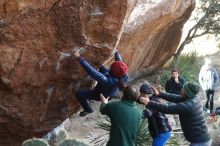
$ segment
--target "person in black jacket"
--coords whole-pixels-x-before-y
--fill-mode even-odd
[[[178,69],[174,68],[173,68],[171,72],[171,76],[172,74],[171,78],[166,81],[165,86],[165,91],[168,93],[180,95],[181,91],[182,88],[185,83],[185,79],[181,76],[180,77]],[[173,116],[177,127],[181,126],[180,125],[178,115],[175,115]]]
[[[171,131],[172,129],[169,123],[168,119],[165,114],[151,109],[152,108],[145,108],[143,111],[143,118],[147,118],[148,120],[148,127],[150,134],[153,139],[152,146],[164,146],[171,135]],[[161,103],[159,98],[153,94],[153,92],[151,88],[151,84],[147,82],[141,85],[139,90],[140,92],[140,97],[149,97],[150,101],[155,101],[153,102]]]
[[[185,79],[181,76],[180,77],[178,69],[174,68],[173,70],[172,68],[171,74],[172,72],[172,77],[168,80],[166,81],[165,86],[165,91],[168,93],[180,95],[181,91],[182,88],[185,83]]]
[[[147,98],[143,97],[140,97],[140,101],[146,105],[150,108],[166,114],[177,114],[179,115],[181,127],[183,131],[185,138],[191,143],[190,146],[211,146],[212,141],[211,139],[205,119],[200,98],[196,96],[199,91],[200,87],[197,83],[191,82],[187,82],[183,87],[181,91],[181,95],[177,95],[166,93],[162,93],[160,92],[152,86],[155,95],[168,101],[175,103],[176,104],[166,105],[162,104],[151,101]]]

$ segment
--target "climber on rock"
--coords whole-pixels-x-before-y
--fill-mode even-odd
[[[102,94],[106,97],[111,97],[116,96],[119,94],[119,90],[123,89],[123,87],[127,85],[128,79],[127,70],[127,66],[123,63],[120,55],[116,49],[114,49],[115,60],[111,65],[109,70],[105,66],[101,65],[98,71],[97,69],[96,69],[89,64],[85,59],[81,57],[79,51],[75,51],[73,55],[74,55],[77,60],[84,69],[93,79],[97,81],[97,85],[92,89],[84,90],[78,90],[74,93],[76,98],[83,108],[83,112],[80,112],[80,116],[84,116],[88,114],[93,112],[93,111],[88,101],[89,100],[93,100],[100,101],[100,94]]]

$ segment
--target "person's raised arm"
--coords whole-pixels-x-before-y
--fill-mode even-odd
[[[184,98],[180,95],[173,94],[167,93],[163,93],[161,92],[158,96],[158,97],[170,102],[177,103],[179,103],[185,100],[185,98]]]
[[[184,101],[185,99],[180,95],[178,95],[166,93],[159,92],[154,86],[152,86],[152,90],[154,94],[160,98],[161,98],[170,102],[178,103]]]
[[[179,103],[174,105],[167,105],[159,103],[152,101],[151,102],[148,98],[140,97],[140,101],[144,104],[149,108],[157,111],[162,112],[166,114],[180,114],[188,111],[190,109],[189,105],[188,107],[187,104],[183,103]]]
[[[166,114],[181,114],[186,112],[191,108],[187,106],[188,105],[184,103],[180,103],[172,105],[166,105],[151,101],[147,104],[147,108],[148,107],[152,109],[156,110],[160,112],[162,112]]]
[[[185,83],[185,79],[184,78],[179,76],[179,82],[177,84],[178,88],[181,89],[182,89]]]
[[[105,74],[110,71],[103,65],[102,64],[99,68],[99,72],[103,73],[104,74]]]
[[[81,57],[78,51],[77,50],[74,54],[75,57],[79,62],[84,69],[91,77],[99,82],[100,82],[104,84],[108,84],[108,80],[105,75],[104,75],[97,70],[88,63],[85,59]]]
[[[119,53],[116,49],[113,49],[114,54],[115,58],[115,61],[122,61],[122,59]]]

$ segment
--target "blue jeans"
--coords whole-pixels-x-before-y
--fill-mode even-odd
[[[191,143],[190,146],[211,146],[212,142],[212,140],[210,140],[206,142],[196,143]]]
[[[171,134],[170,130],[169,132],[162,133],[157,136],[153,139],[152,146],[164,146],[169,138],[170,138]]]

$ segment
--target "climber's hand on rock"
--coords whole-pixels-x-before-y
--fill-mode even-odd
[[[79,51],[75,51],[73,55],[75,55],[73,56],[77,58],[81,56],[80,55]]]
[[[117,49],[115,48],[113,48],[112,52],[115,53],[117,52]]]

